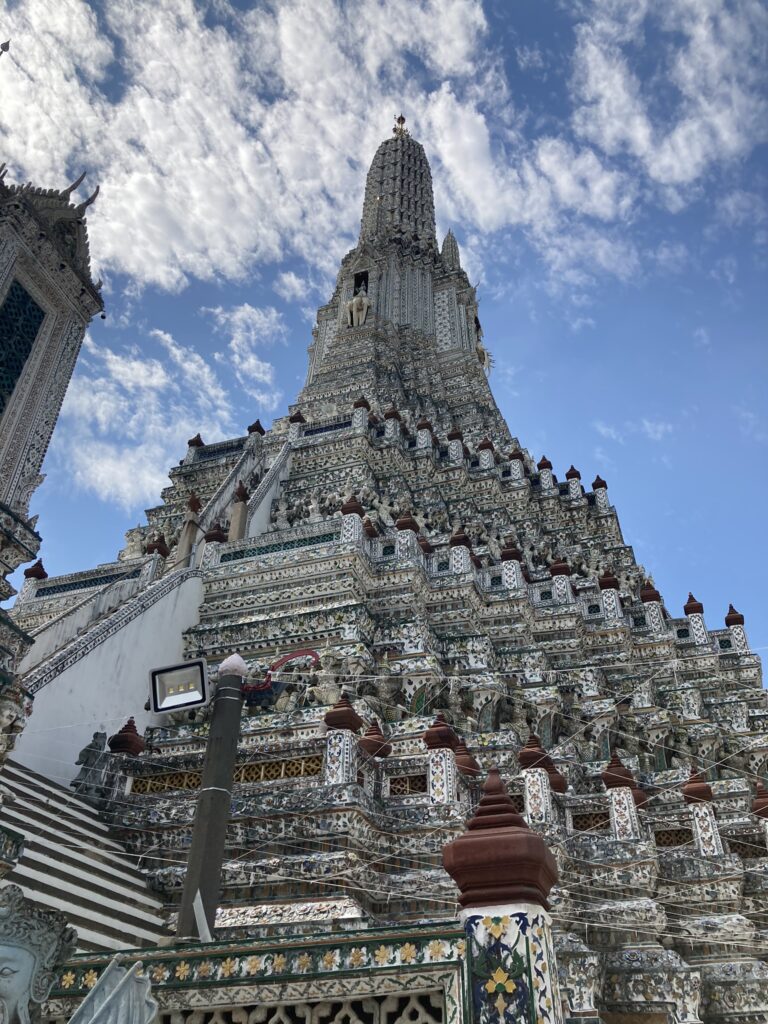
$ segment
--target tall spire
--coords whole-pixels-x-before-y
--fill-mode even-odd
[[[417,240],[423,244],[435,241],[435,221],[431,174],[427,158],[422,145],[413,139],[405,126],[405,117],[401,114],[396,118],[392,137],[382,142],[374,156],[367,176],[360,237],[360,242],[384,242],[397,238],[409,242]]]

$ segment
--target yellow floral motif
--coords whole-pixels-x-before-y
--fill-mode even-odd
[[[509,974],[500,967],[495,970],[484,986],[490,995],[495,992],[499,993],[504,992],[511,993],[515,991],[516,985],[514,981],[510,979]]]
[[[483,918],[482,923],[490,934],[495,938],[499,939],[510,924],[510,918],[506,915],[500,918],[496,917],[487,917]]]
[[[75,974],[71,971],[67,971],[62,975],[61,982],[61,986],[65,989],[69,989],[74,984],[75,980]]]
[[[434,960],[441,958],[444,954],[444,943],[439,940],[433,940],[428,947],[430,957]]]
[[[276,954],[273,959],[273,970],[279,972],[285,970],[287,959],[284,954]]]
[[[83,978],[83,984],[86,988],[91,989],[95,984],[98,979],[98,975],[96,971],[92,969],[88,970]]]
[[[331,969],[335,967],[336,963],[337,952],[329,950],[324,954],[322,958],[322,962],[323,966],[327,969]]]
[[[189,976],[191,968],[189,964],[185,961],[181,961],[176,967],[174,972],[177,979],[184,981]]]
[[[302,953],[298,958],[297,964],[300,971],[305,972],[310,969],[312,964],[312,960],[310,956],[306,953]]]
[[[350,953],[349,961],[351,966],[358,967],[364,963],[366,958],[363,950],[359,948],[353,948]]]
[[[255,975],[261,968],[261,958],[257,956],[249,956],[245,964],[246,973],[249,975]]]
[[[374,955],[377,964],[381,966],[387,964],[390,960],[390,950],[382,945],[376,950]]]
[[[456,952],[459,957],[463,957],[466,952],[466,944],[465,940],[461,939],[456,942]]]
[[[405,943],[400,950],[400,958],[402,963],[412,963],[416,959],[417,951],[416,947],[411,943]]]
[[[237,969],[240,962],[228,956],[220,965],[220,973],[222,977],[229,978]]]
[[[207,978],[212,974],[213,966],[209,961],[205,961],[198,965],[197,974],[199,978]]]
[[[162,982],[166,980],[168,972],[165,966],[161,965],[156,965],[151,972],[151,977],[154,982]]]

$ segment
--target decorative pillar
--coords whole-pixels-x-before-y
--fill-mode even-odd
[[[477,447],[479,457],[480,469],[491,469],[495,467],[495,455],[494,446],[491,440],[487,436],[480,441]]]
[[[193,437],[187,441],[188,450],[184,460],[184,465],[188,465],[195,461],[197,449],[206,446],[199,432]]]
[[[396,408],[393,406],[384,413],[385,427],[385,440],[392,442],[399,441],[401,433],[401,417]]]
[[[231,507],[230,518],[230,522],[227,540],[230,542],[241,540],[246,536],[248,504],[249,494],[242,480],[240,480],[234,493],[234,500]]]
[[[729,610],[725,617],[725,624],[729,631],[730,637],[732,644],[732,649],[740,653],[746,653],[750,650],[744,627],[745,620],[743,615],[734,609],[733,604],[729,604]]]
[[[567,789],[567,782],[557,768],[549,755],[541,746],[538,736],[531,732],[526,743],[518,753],[518,762],[522,770],[523,776],[526,820],[531,824],[541,824],[553,820],[556,815],[551,792],[565,793]]]
[[[689,779],[681,789],[685,802],[690,805],[692,826],[696,850],[700,855],[708,857],[719,857],[724,855],[724,848],[717,823],[711,803],[713,799],[713,792],[703,775],[692,766]]]
[[[612,830],[615,838],[622,840],[643,838],[636,808],[645,804],[649,797],[636,783],[631,771],[624,766],[615,750],[608,765],[601,775],[608,794]]]
[[[522,481],[525,476],[525,458],[521,449],[517,449],[509,453],[509,460],[510,476],[513,481]]]
[[[691,636],[697,645],[706,645],[708,642],[708,635],[704,619],[704,608],[702,603],[696,600],[691,592],[684,606],[684,612],[688,619]]]
[[[352,424],[352,428],[355,433],[365,433],[368,429],[369,424],[368,421],[371,407],[366,398],[362,396],[353,403]]]
[[[605,513],[610,511],[610,506],[607,494],[607,483],[598,474],[592,484],[592,487],[595,500],[595,506],[600,513]]]
[[[188,497],[188,510],[185,517],[176,551],[175,565],[182,565],[186,563],[201,533],[198,515],[202,509],[202,503],[193,490]]]
[[[351,495],[341,506],[342,519],[341,542],[346,543],[361,543],[364,533],[363,523],[364,509],[355,495]]]
[[[573,602],[574,596],[570,580],[571,570],[569,565],[563,559],[558,559],[549,565],[549,570],[553,583],[553,593],[554,601],[559,604],[564,604]]]
[[[470,571],[472,567],[471,558],[471,543],[468,536],[464,532],[463,525],[451,536],[449,541],[450,551],[450,568],[453,573],[458,574],[466,573]]]
[[[464,453],[463,434],[458,428],[454,427],[447,435],[449,460],[453,463],[459,464],[464,461]]]
[[[515,809],[496,768],[490,770],[478,808],[463,835],[443,848],[443,865],[460,889],[460,919],[467,933],[467,961],[470,974],[473,1017],[476,1024],[504,1024],[511,1021],[532,1024],[564,1024],[547,896],[558,877],[556,861],[541,837],[532,831]]]
[[[505,588],[516,593],[524,593],[528,587],[523,576],[522,561],[522,554],[516,546],[507,546],[501,551],[502,571],[502,580]]]
[[[358,760],[358,743],[356,735],[363,723],[347,696],[344,693],[323,718],[328,729],[324,774],[325,783],[331,785],[353,783],[357,780]]]
[[[425,732],[422,738],[429,751],[428,790],[431,803],[446,804],[454,803],[457,798],[457,770],[454,752],[459,747],[459,739],[451,725],[446,722],[442,714],[438,714],[432,724]]]
[[[598,579],[598,585],[601,592],[605,624],[623,622],[623,613],[619,591],[619,580],[610,569],[606,569]]]
[[[550,494],[556,490],[552,468],[552,463],[548,460],[546,456],[542,456],[537,464],[537,468],[539,472],[541,493]]]
[[[581,474],[572,464],[565,475],[568,486],[568,497],[571,499],[582,499],[584,494],[581,482]]]
[[[431,450],[434,442],[432,423],[423,416],[418,422],[416,428],[416,445],[417,449],[424,449]]]
[[[662,597],[651,580],[646,580],[641,587],[639,597],[644,606],[647,624],[652,634],[661,636],[666,630],[666,624],[662,608]]]
[[[307,422],[299,409],[289,417],[289,428],[288,439],[292,442],[298,440],[301,435],[301,428]]]
[[[423,561],[422,549],[418,541],[419,525],[409,510],[396,520],[395,526],[398,532],[396,539],[396,555],[398,562],[410,563],[414,561]]]

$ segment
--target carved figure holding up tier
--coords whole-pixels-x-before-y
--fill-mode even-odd
[[[348,326],[353,327],[358,327],[364,325],[371,304],[367,295],[367,291],[364,281],[358,289],[354,297],[347,304],[347,316]]]

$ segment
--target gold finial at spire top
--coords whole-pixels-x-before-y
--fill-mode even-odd
[[[395,117],[395,125],[393,128],[393,134],[400,137],[409,135],[409,131],[405,127],[406,117],[401,113]]]

